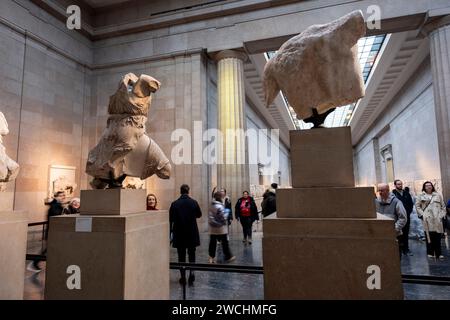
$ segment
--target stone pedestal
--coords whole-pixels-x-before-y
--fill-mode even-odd
[[[276,193],[277,201],[277,216],[281,218],[376,218],[374,198],[374,189],[371,187],[348,188],[350,187],[341,188],[320,187],[316,188],[304,188],[278,189]]]
[[[290,131],[291,161],[291,168],[292,186],[300,188],[319,187],[354,187],[353,154],[351,144],[351,134],[350,127],[334,128]]]
[[[264,236],[263,240],[264,258],[264,281],[265,299],[402,299],[403,295],[401,283],[400,264],[399,254],[392,221],[380,215],[376,218],[370,219],[317,218],[278,218],[276,214],[264,219]],[[371,266],[378,266],[380,270],[380,290],[370,290],[367,285],[367,281],[371,275]]]
[[[0,212],[0,286],[0,300],[19,300],[23,299],[24,285],[25,260],[27,243],[28,217],[25,212],[12,211],[10,212]]]
[[[169,299],[169,216],[167,211],[147,211],[117,215],[80,215],[52,217],[50,223],[47,258],[47,269],[45,295],[47,299]],[[112,190],[102,190],[104,195],[99,194],[98,202],[109,198]],[[139,201],[145,204],[145,195]],[[85,204],[82,193],[81,204]],[[130,190],[116,190],[120,193]],[[142,190],[132,190],[137,194]]]
[[[354,188],[350,127],[317,129],[291,132],[292,189],[277,189],[277,213],[264,218],[263,258],[264,264],[264,283],[265,299],[402,299],[403,295],[398,244],[397,244],[393,220],[376,214],[375,209],[373,188]]]
[[[146,190],[142,189],[108,189],[104,190],[81,190],[82,205],[80,209],[80,215],[123,215],[131,213],[142,212],[146,210]]]

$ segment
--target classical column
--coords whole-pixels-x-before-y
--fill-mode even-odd
[[[437,132],[441,174],[443,193],[445,200],[450,199],[450,16],[447,16],[427,26],[428,30],[428,34],[430,41],[430,53],[433,83],[435,111]]]
[[[233,204],[240,197],[243,191],[249,189],[249,181],[248,164],[246,152],[245,132],[246,128],[245,103],[244,78],[244,71],[243,64],[247,56],[242,52],[231,50],[225,50],[215,55],[218,62],[218,78],[217,82],[218,92],[218,128],[222,134],[222,138],[219,142],[218,163],[218,186],[226,188],[229,196],[231,196]]]

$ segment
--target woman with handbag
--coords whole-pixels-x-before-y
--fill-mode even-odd
[[[444,259],[441,249],[441,243],[442,235],[444,231],[442,221],[446,213],[445,205],[442,196],[438,193],[436,191],[433,185],[430,181],[427,181],[423,184],[422,193],[418,195],[415,206],[419,217],[423,220],[423,224],[427,240],[427,254],[429,258],[436,257],[434,258]]]

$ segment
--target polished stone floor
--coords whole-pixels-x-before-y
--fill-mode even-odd
[[[206,300],[213,299],[226,300],[263,299],[263,275],[195,271],[196,280],[193,286],[187,286],[186,294],[187,300]],[[408,274],[450,276],[450,250],[443,240],[443,253],[446,258],[442,262],[427,258],[424,241],[417,240],[410,240],[410,248],[414,256],[402,256],[402,274]],[[232,235],[230,242],[232,253],[236,256],[236,260],[230,263],[236,265],[247,265],[262,266],[262,232],[255,232],[252,245],[244,245],[239,234]],[[426,300],[437,299],[450,299],[450,287],[408,284],[404,284],[405,299],[422,299]],[[29,271],[25,271],[25,299],[43,299],[43,292],[45,277],[45,263],[41,263],[44,271],[38,274],[34,274]],[[178,282],[180,275],[178,270],[170,270],[170,281],[171,299],[182,299],[182,287]],[[201,234],[201,245],[197,250],[197,263],[208,263],[208,249],[209,238],[208,234]],[[39,242],[30,242],[28,252],[32,253],[37,252],[41,249]],[[177,258],[176,250],[171,248],[171,261],[176,262]],[[223,260],[221,248],[218,246],[217,257],[219,263]]]

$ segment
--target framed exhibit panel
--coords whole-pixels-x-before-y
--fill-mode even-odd
[[[69,166],[55,165],[49,165],[48,193],[48,197],[50,200],[57,191],[61,191],[65,192],[67,198],[69,199],[75,196],[75,192],[77,188],[76,179],[76,167]]]

